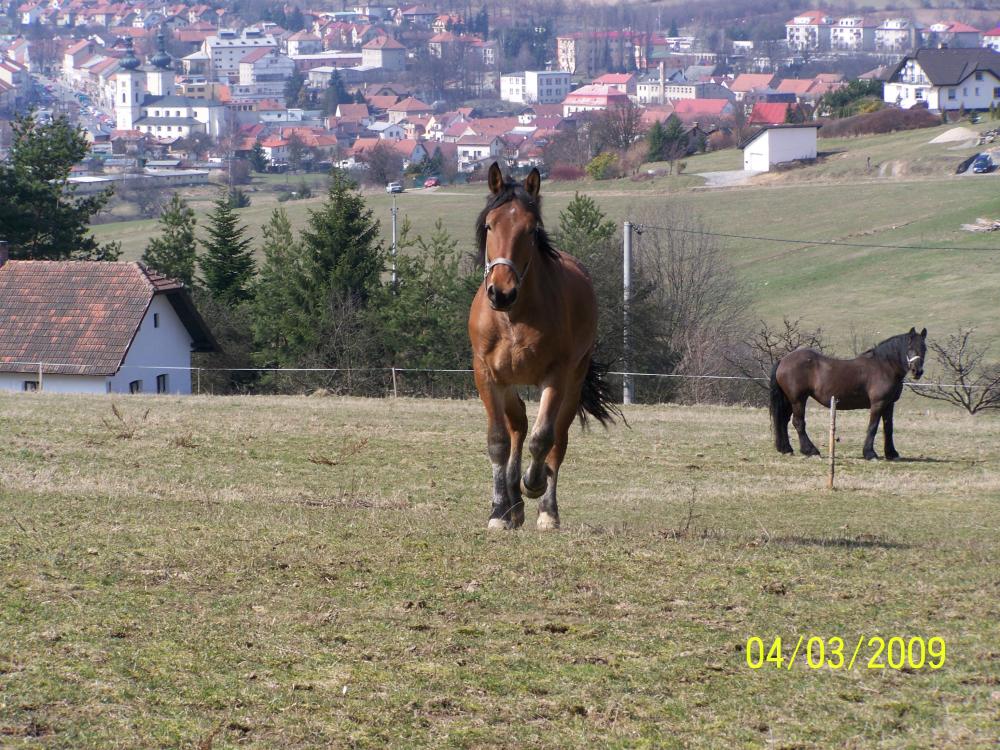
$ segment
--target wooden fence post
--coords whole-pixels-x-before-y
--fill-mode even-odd
[[[396,368],[392,366],[391,371],[392,377],[393,397],[398,399],[397,379]]]
[[[42,391],[44,387],[43,384],[43,363],[39,362],[38,365],[38,379],[37,390]]]
[[[833,490],[834,488],[835,465],[836,443],[836,403],[837,401],[835,397],[831,397],[830,404],[829,454],[829,462],[828,489]]]

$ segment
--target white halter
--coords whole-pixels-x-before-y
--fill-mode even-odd
[[[492,261],[487,261],[484,271],[483,279],[485,283],[491,271],[497,266],[506,266],[512,269],[517,281],[517,286],[519,287],[530,265],[530,258],[523,272],[518,271],[517,267],[510,259],[504,258],[499,258]]]

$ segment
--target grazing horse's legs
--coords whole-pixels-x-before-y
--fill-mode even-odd
[[[821,455],[819,451],[812,442],[806,432],[805,416],[806,402],[806,398],[804,397],[792,402],[792,410],[793,412],[792,421],[799,437],[800,451],[805,456]]]
[[[874,449],[874,442],[877,432],[879,423],[882,418],[885,407],[884,402],[880,401],[871,403],[870,418],[863,449],[863,457],[868,460],[873,460],[879,458]]]
[[[887,460],[894,460],[899,458],[899,454],[895,448],[893,438],[893,421],[894,403],[890,403],[883,413],[882,417],[883,425],[884,447],[884,455]]]
[[[487,414],[487,446],[493,472],[493,491],[492,508],[488,525],[489,529],[505,529],[511,527],[510,510],[510,501],[507,489],[507,465],[511,450],[511,438],[504,418],[503,407],[506,392],[495,384],[487,375],[485,368],[474,366],[476,383]]]
[[[528,428],[528,423],[523,402],[514,388],[509,388],[504,404],[508,432],[511,438],[511,449],[506,468],[506,488],[510,510],[510,523],[513,528],[520,528],[524,521],[524,506],[520,486],[522,448]]]
[[[550,382],[543,383],[538,415],[529,441],[530,463],[522,478],[522,493],[530,498],[540,498],[546,489],[548,468],[545,460],[555,441],[557,419],[563,400],[562,384]]]

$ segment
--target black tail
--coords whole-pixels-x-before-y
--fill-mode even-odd
[[[786,449],[788,441],[788,423],[792,414],[792,406],[786,395],[777,381],[776,375],[779,363],[777,361],[772,369],[770,380],[770,398],[769,407],[776,449],[780,452],[785,453],[790,452],[790,446]]]
[[[587,419],[588,415],[593,416],[604,426],[615,423],[617,416],[627,426],[629,426],[616,402],[607,379],[609,366],[598,362],[592,358],[583,384],[578,412],[580,423],[585,430],[588,426]]]

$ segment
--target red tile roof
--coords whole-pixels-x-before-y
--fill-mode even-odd
[[[207,351],[215,348],[214,340],[190,300],[182,284],[147,269],[139,263],[82,261],[10,261],[0,267],[0,370],[10,372],[32,372],[35,368],[30,363],[44,362],[48,373],[87,375],[113,375],[121,366],[154,294],[166,294],[192,337],[196,350]]]
[[[767,102],[757,102],[754,106],[747,123],[754,125],[775,125],[785,123],[790,104],[785,102],[765,103]]]

